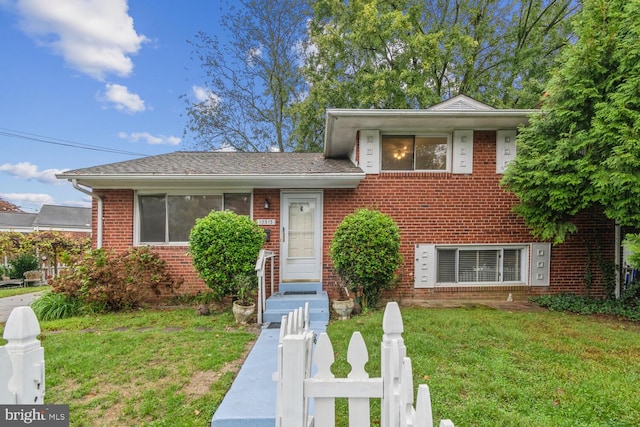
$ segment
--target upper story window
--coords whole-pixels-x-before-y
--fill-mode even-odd
[[[393,171],[403,171],[407,170],[424,171],[447,171],[449,162],[451,144],[449,136],[441,135],[382,135],[382,170]]]
[[[225,209],[231,210],[239,214],[250,215],[251,199],[251,194],[228,194],[198,195],[159,194],[138,195],[138,242],[143,243],[184,243],[188,242],[191,229],[195,224],[195,220],[205,216],[213,210],[217,211]]]

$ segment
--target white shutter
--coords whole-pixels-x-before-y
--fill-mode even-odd
[[[550,286],[550,267],[551,243],[531,243],[531,253],[530,260],[531,258],[530,273],[530,286]]]
[[[433,288],[436,281],[436,250],[435,245],[425,244],[417,244],[415,247],[415,260],[414,283],[414,288]]]
[[[452,171],[455,174],[471,174],[473,169],[473,130],[455,130],[453,134],[453,148]]]
[[[516,156],[516,146],[515,142],[516,136],[516,129],[511,130],[497,130],[496,147],[496,173],[501,174],[503,173],[508,165]]]
[[[360,158],[359,167],[367,174],[380,174],[380,149],[381,143],[379,130],[360,130],[359,151],[359,160]]]

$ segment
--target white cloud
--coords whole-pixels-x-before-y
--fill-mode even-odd
[[[127,0],[16,0],[16,10],[20,17],[20,28],[39,44],[51,48],[57,54],[61,55],[68,65],[99,80],[103,80],[106,74],[114,74],[125,77],[132,73],[133,65],[131,56],[140,50],[142,43],[149,40],[144,36],[136,33],[133,18],[129,16]]]
[[[262,47],[255,47],[257,48],[252,48],[247,52],[246,63],[250,65],[254,64],[256,61],[262,57]]]
[[[122,85],[108,83],[105,88],[106,90],[104,95],[98,97],[103,100],[114,104],[115,108],[120,111],[124,111],[132,114],[134,113],[146,111],[145,103],[137,94],[129,92],[127,87]]]
[[[39,171],[37,166],[27,162],[22,162],[15,164],[4,164],[0,165],[0,171],[7,173],[12,176],[27,180],[33,180],[44,183],[61,183],[54,175],[64,172],[64,169],[48,169]]]
[[[219,152],[234,152],[238,151],[231,145],[227,144],[223,144],[222,146],[217,149],[216,149],[212,151]]]
[[[147,132],[137,132],[129,133],[121,132],[117,134],[119,138],[128,140],[133,142],[137,142],[141,140],[145,141],[151,145],[177,145],[181,143],[181,138],[173,136],[169,136],[159,135],[155,136]]]
[[[43,204],[55,204],[53,197],[47,194],[27,193],[0,193],[0,197],[22,208],[31,208],[38,212]]]
[[[192,90],[193,95],[197,102],[202,103],[208,104],[209,106],[214,107],[218,104],[220,100],[219,96],[215,94],[205,87],[193,85]]]

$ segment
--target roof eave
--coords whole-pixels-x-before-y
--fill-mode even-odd
[[[528,118],[533,114],[539,114],[541,110],[496,110],[474,111],[434,110],[400,110],[328,109],[326,116],[324,150],[325,157],[330,158],[347,157],[354,144],[357,131],[365,129],[418,131],[430,129],[439,130],[468,129],[489,130],[515,128],[528,124]]]
[[[222,189],[243,188],[247,189],[264,188],[356,188],[365,175],[364,171],[357,173],[315,174],[299,174],[255,175],[195,175],[173,174],[132,174],[120,175],[112,174],[108,175],[100,174],[83,175],[77,174],[71,175],[61,174],[55,176],[59,179],[75,180],[80,184],[94,190],[107,189],[168,189],[193,188]]]

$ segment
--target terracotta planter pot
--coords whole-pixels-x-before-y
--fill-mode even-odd
[[[254,302],[250,305],[241,305],[238,301],[233,302],[232,310],[237,324],[247,324],[255,311],[256,306]]]
[[[354,307],[354,302],[352,298],[347,300],[333,300],[333,308],[341,320],[345,320],[349,318],[352,312]]]

